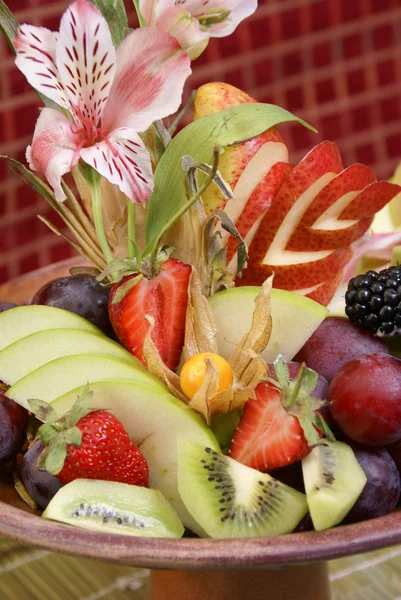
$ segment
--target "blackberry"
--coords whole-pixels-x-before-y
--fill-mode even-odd
[[[379,272],[369,271],[350,280],[345,297],[346,306],[345,311],[349,319],[359,327],[366,329],[380,336],[401,334],[401,265],[390,267]]]

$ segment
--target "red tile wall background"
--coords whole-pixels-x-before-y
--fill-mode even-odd
[[[320,132],[316,135],[298,126],[286,126],[282,128],[295,162],[314,145],[323,139],[331,139],[340,145],[346,165],[359,161],[375,168],[379,177],[387,178],[401,158],[401,0],[260,0],[257,13],[241,24],[233,36],[210,42],[207,51],[193,64],[192,89],[210,80],[225,81],[244,89],[261,101],[278,104],[296,113],[316,126]],[[37,214],[50,215],[46,204],[22,184],[8,169],[4,159],[0,162],[0,282],[72,254],[72,250],[37,219]],[[5,43],[0,40],[0,152],[23,161],[26,146],[30,143],[39,105],[37,96],[14,66],[13,59]],[[69,2],[64,0],[5,0],[20,22],[27,22],[57,30],[60,16]],[[130,24],[135,23],[131,0],[127,0]]]

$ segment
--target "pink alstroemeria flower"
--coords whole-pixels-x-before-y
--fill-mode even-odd
[[[62,16],[59,34],[40,27],[22,25],[14,43],[17,51],[16,64],[34,88],[68,111],[70,119],[56,110],[44,107],[37,121],[32,144],[26,151],[30,168],[43,174],[53,188],[58,202],[66,198],[61,183],[61,177],[73,169],[80,158],[114,184],[134,202],[144,202],[150,197],[153,187],[153,177],[150,156],[137,132],[144,132],[154,121],[176,112],[180,104],[184,84],[191,71],[189,58],[172,36],[153,28],[138,29],[128,35],[116,50],[113,44],[108,24],[96,7],[86,0],[76,0]]]
[[[139,10],[147,25],[158,27],[174,36],[193,59],[197,58],[207,46],[210,37],[222,37],[230,35],[236,28],[240,22],[255,12],[259,0],[139,0]]]

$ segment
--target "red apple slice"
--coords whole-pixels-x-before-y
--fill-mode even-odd
[[[328,142],[323,142],[311,151],[290,173],[276,196],[271,202],[264,215],[253,231],[253,239],[250,244],[248,265],[237,285],[259,285],[274,272],[274,287],[298,292],[326,304],[331,298],[341,279],[341,273],[353,256],[351,245],[369,229],[375,213],[379,210],[401,191],[399,186],[385,182],[376,182],[373,172],[365,166],[356,164],[343,171],[337,148]],[[230,270],[235,269],[234,258],[229,265]]]
[[[325,306],[327,306],[333,297],[340,284],[342,279],[343,271],[339,271],[333,278],[327,280],[322,284],[316,287],[308,293],[304,294],[308,297]]]
[[[289,174],[279,192],[272,201],[260,222],[249,249],[249,265],[242,278],[238,283],[242,285],[245,280],[253,285],[253,277],[257,277],[260,282],[264,279],[255,273],[264,266],[262,273],[276,271],[278,266],[292,266],[302,263],[324,259],[330,255],[331,251],[301,252],[287,252],[286,247],[305,212],[318,194],[343,168],[339,151],[335,145],[329,142],[323,142],[314,148]],[[234,258],[229,265],[229,270],[234,273],[236,265]],[[301,286],[295,284],[295,289]]]
[[[246,203],[240,215],[234,221],[235,224],[241,236],[249,247],[256,232],[259,221],[269,207],[273,199],[277,194],[283,182],[290,172],[293,167],[287,163],[279,162],[273,165],[273,166],[256,187]],[[227,241],[227,262],[229,263],[236,253],[238,245],[238,241],[234,237],[229,237]],[[226,206],[225,210],[233,221],[232,215],[228,212],[230,201]],[[236,203],[239,199],[235,191],[234,195],[235,199],[231,203]],[[250,177],[243,179],[241,176],[241,180],[245,181]]]
[[[235,198],[235,204],[226,206],[226,200],[216,186],[210,186],[202,197],[206,213],[209,217],[216,209],[225,209],[232,220],[236,222],[253,192],[260,182],[277,162],[288,162],[288,152],[277,129],[272,128],[260,135],[234,146],[226,148],[220,158],[219,165],[219,171],[225,181],[229,183],[234,192]],[[258,102],[256,100],[244,92],[228,84],[215,82],[202,85],[197,92],[194,105],[194,119],[199,118],[237,104]]]

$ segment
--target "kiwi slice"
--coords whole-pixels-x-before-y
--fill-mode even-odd
[[[116,482],[84,479],[77,479],[59,489],[41,516],[48,519],[59,521],[87,529],[97,531],[145,537],[181,538],[184,532],[184,528],[178,516],[172,507],[160,491]]]
[[[307,501],[314,528],[318,531],[330,528],[340,523],[355,503],[362,491],[367,481],[366,475],[359,464],[351,447],[343,442],[330,442],[325,440],[324,442],[315,447],[309,455],[302,460],[302,467]]]
[[[305,496],[268,475],[243,465],[229,457],[185,438],[178,438],[178,486],[181,497],[189,512],[211,538],[239,538],[277,535],[292,532],[308,510]]]

